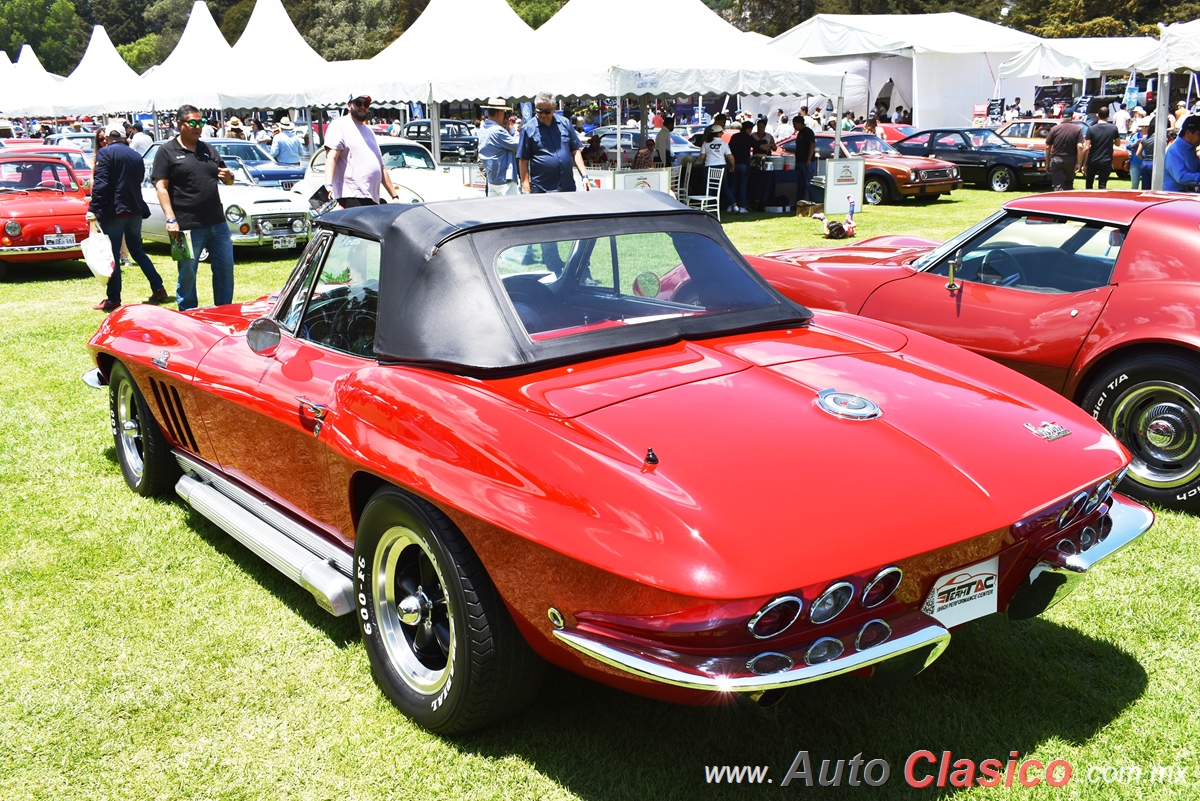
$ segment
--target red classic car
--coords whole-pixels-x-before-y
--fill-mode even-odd
[[[933,200],[963,186],[957,165],[939,159],[902,155],[878,136],[864,133],[845,133],[842,137],[840,158],[857,157],[864,159],[864,201],[871,206],[911,197]],[[833,158],[835,138],[833,133],[816,133],[815,138],[815,159],[820,160]],[[795,155],[795,136],[779,142],[776,153]]]
[[[6,148],[1,152],[5,156],[23,156],[36,155],[53,157],[67,162],[71,167],[78,181],[82,184],[86,191],[90,192],[91,183],[93,178],[93,168],[86,154],[81,149],[64,146],[48,146],[37,144],[19,145]]]
[[[84,188],[69,165],[54,156],[10,155],[0,150],[0,279],[6,274],[6,262],[23,262],[81,257],[79,245],[88,235],[86,216],[88,201]]]
[[[1193,310],[1200,304],[1200,269],[1194,256],[1200,245],[1200,204],[1194,196],[1110,191],[1106,193],[1055,193],[1012,200],[999,212],[944,244],[914,237],[880,236],[846,248],[786,250],[750,261],[781,293],[809,306],[853,312],[928,333],[992,358],[1025,374],[1074,401],[1113,432],[1134,456],[1124,488],[1137,497],[1179,509],[1200,510],[1200,335]]]
[[[900,677],[918,673],[944,650],[954,627],[989,613],[1035,616],[1068,591],[1093,564],[1138,537],[1152,522],[1150,511],[1112,491],[1129,459],[1117,441],[1079,409],[1034,382],[932,338],[850,315],[811,312],[778,294],[735,252],[716,219],[653,192],[593,192],[360,208],[325,214],[282,292],[250,303],[180,312],[147,305],[125,306],[108,316],[89,344],[98,367],[84,377],[94,386],[108,385],[117,458],[128,485],[143,496],[173,491],[310,592],[328,612],[356,615],[378,685],[400,709],[431,730],[454,735],[485,724],[523,705],[537,689],[542,660],[646,695],[694,703],[726,703],[743,694],[764,703],[793,686],[852,671]]]

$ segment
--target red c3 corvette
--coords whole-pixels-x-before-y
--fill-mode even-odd
[[[67,163],[54,156],[22,154],[10,155],[0,150],[0,280],[7,274],[6,262],[22,262],[77,258],[82,256],[79,245],[89,234],[86,216],[88,201],[86,189]]]
[[[931,338],[849,315],[811,312],[776,293],[733,249],[716,220],[656,192],[599,192],[380,206],[326,214],[281,293],[249,303],[181,312],[145,305],[125,306],[109,316],[89,343],[98,367],[85,378],[108,387],[117,457],[129,487],[145,496],[173,491],[307,590],[325,610],[357,617],[378,685],[400,709],[431,730],[454,735],[487,724],[526,703],[537,688],[543,660],[641,694],[691,703],[727,703],[741,694],[765,703],[790,687],[848,672],[913,676],[943,652],[953,627],[998,611],[1015,618],[1037,615],[1072,588],[1091,566],[1141,535],[1154,519],[1147,509],[1113,491],[1129,459],[1117,441],[1083,412],[1034,382]]]
[[[1200,305],[1200,203],[1194,195],[1110,191],[1049,193],[1010,201],[1001,211],[944,244],[920,238],[893,236],[871,238],[841,249],[801,248],[771,253],[750,262],[783,294],[807,306],[851,312],[930,334],[1003,363],[1073,400],[1113,432],[1132,454],[1134,461],[1123,488],[1134,496],[1177,509],[1200,511],[1200,338],[1196,310]]]

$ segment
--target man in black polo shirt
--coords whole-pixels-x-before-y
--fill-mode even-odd
[[[180,134],[160,148],[155,158],[152,173],[160,203],[166,218],[166,230],[172,235],[182,233],[189,238],[192,258],[178,262],[177,304],[181,311],[197,307],[196,276],[199,254],[206,248],[212,262],[214,305],[231,304],[233,295],[233,246],[216,182],[233,184],[233,175],[215,150],[200,140],[203,117],[197,108],[185,104],[178,111]]]

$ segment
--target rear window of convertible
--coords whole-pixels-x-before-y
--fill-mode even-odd
[[[664,232],[660,231],[530,243],[507,247],[496,256],[495,267],[517,315],[527,334],[535,341],[587,334],[588,332],[667,319],[756,309],[778,305],[776,301],[723,246],[706,236],[692,232]]]

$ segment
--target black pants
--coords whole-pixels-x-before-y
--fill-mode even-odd
[[[1087,189],[1092,189],[1094,180],[1098,180],[1099,189],[1106,189],[1107,183],[1112,167],[1112,163],[1110,159],[1109,161],[1096,163],[1090,162],[1087,163],[1085,169],[1085,185]]]
[[[1076,166],[1074,162],[1067,163],[1059,161],[1055,161],[1048,164],[1048,170],[1052,183],[1054,191],[1072,190]]]
[[[352,197],[338,198],[338,204],[345,209],[356,207],[365,206],[378,205],[375,201],[368,198]]]

